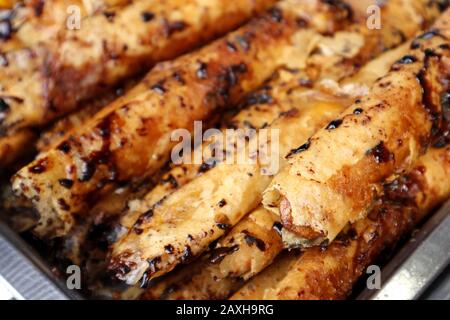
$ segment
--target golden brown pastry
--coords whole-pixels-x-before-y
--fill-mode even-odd
[[[388,75],[378,80],[365,98],[358,101],[308,140],[306,144],[292,150],[288,157],[289,164],[274,179],[264,193],[263,206],[279,215],[293,245],[302,246],[314,245],[326,240],[331,242],[347,223],[363,218],[370,209],[373,200],[381,190],[381,183],[389,177],[409,170],[416,160],[430,144],[443,124],[443,102],[449,88],[448,76],[450,72],[450,53],[448,49],[450,32],[450,11],[446,11],[440,19],[436,28],[420,36],[412,43],[410,53],[396,63]]]
[[[279,265],[283,265],[285,258],[251,280],[231,298],[236,299],[345,299],[351,291],[353,286],[369,265],[375,262],[378,256],[387,248],[392,248],[400,238],[404,236],[434,208],[450,196],[450,146],[437,149],[431,149],[415,164],[414,169],[392,181],[387,181],[383,186],[384,195],[375,204],[367,217],[349,226],[327,247],[316,247],[306,249],[303,255],[288,267],[288,271],[283,274],[278,280],[267,283],[265,279],[272,276],[271,270],[276,270]]]
[[[281,251],[283,247],[281,236],[281,224],[277,215],[263,208],[258,208],[243,219],[228,232],[226,236],[219,240],[212,251],[195,263],[195,270],[188,265],[169,275],[154,286],[149,287],[143,295],[143,299],[158,299],[162,298],[173,299],[224,299],[234,292],[238,286],[267,267]],[[390,50],[366,65],[356,74],[350,78],[346,78],[341,81],[341,91],[335,92],[338,96],[343,94],[343,88],[359,88],[356,92],[364,92],[363,88],[372,84],[377,78],[386,74],[389,70],[391,65],[405,54],[408,50],[409,44],[405,44],[396,49]],[[275,94],[274,98],[286,108],[302,105],[293,99],[286,100]],[[291,94],[298,94],[302,90],[298,88],[290,88]],[[327,81],[319,81],[318,87],[329,82],[329,78]],[[323,90],[331,90],[326,85]],[[342,68],[343,73],[347,72],[346,68]],[[337,66],[334,75],[338,75]],[[295,132],[299,132],[302,128],[298,128]],[[271,87],[275,89],[275,82]],[[326,108],[322,105],[317,108]],[[337,40],[341,36],[335,36]],[[271,107],[277,107],[277,103]]]
[[[0,95],[9,106],[8,110],[0,110],[0,128],[13,128],[44,125],[55,118],[82,106],[82,101],[86,100],[132,76],[145,72],[157,62],[174,58],[219,35],[234,29],[256,13],[262,11],[272,4],[275,0],[242,0],[238,1],[218,0],[166,0],[137,0],[124,7],[110,8],[82,19],[80,29],[60,29],[56,36],[57,40],[31,47],[32,56],[25,61],[15,59],[16,51],[6,53],[1,57],[4,62],[0,69],[2,84]],[[28,65],[36,65],[35,69]]]
[[[111,268],[115,272],[117,277],[130,283],[136,283],[144,274],[144,280],[162,275],[171,270],[179,263],[183,263],[206,250],[209,244],[224,234],[249,212],[257,206],[261,200],[261,193],[268,185],[273,177],[267,173],[267,164],[258,161],[254,163],[219,163],[212,169],[163,199],[154,205],[131,209],[143,213],[133,228],[126,236],[113,246]],[[335,117],[351,103],[352,95],[341,95],[334,96],[312,90],[295,91],[284,101],[275,101],[280,105],[284,104],[291,105],[293,109],[282,114],[279,119],[268,127],[272,131],[279,130],[279,139],[277,144],[279,155],[286,155],[293,146],[305,143],[309,136]],[[356,93],[352,96],[358,97],[365,93],[364,84],[354,83],[352,90]],[[250,154],[248,147],[243,150],[235,151],[238,159],[242,154]],[[287,161],[281,156],[280,167]],[[261,149],[254,154],[262,154]]]
[[[13,179],[13,187],[18,195],[23,195],[33,201],[41,216],[41,224],[36,228],[36,233],[56,236],[65,234],[74,223],[74,213],[80,213],[105,191],[112,188],[117,182],[139,181],[157,171],[168,159],[171,149],[177,142],[169,141],[172,131],[179,128],[192,129],[194,120],[205,120],[211,117],[215,111],[234,105],[248,92],[254,90],[280,66],[284,52],[295,50],[295,46],[304,45],[309,38],[292,38],[296,31],[303,30],[305,25],[298,23],[299,16],[309,20],[308,25],[323,32],[331,32],[342,24],[345,15],[335,15],[337,8],[319,1],[309,1],[303,5],[295,0],[290,0],[281,3],[263,16],[254,20],[239,30],[195,52],[157,66],[130,92],[103,109],[90,121],[78,130],[68,135],[58,146],[43,153],[33,162],[18,172]]]

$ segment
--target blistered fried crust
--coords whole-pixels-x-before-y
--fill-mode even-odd
[[[391,72],[376,83],[368,96],[352,106],[309,140],[307,147],[298,149],[289,156],[289,165],[278,174],[264,193],[264,205],[270,210],[280,215],[286,229],[309,241],[314,240],[315,233],[324,234],[318,238],[333,240],[346,224],[357,220],[365,216],[373,200],[380,191],[380,183],[387,177],[407,171],[422,152],[427,148],[442,125],[442,109],[449,86],[448,77],[450,70],[450,61],[449,42],[450,28],[445,26],[420,36],[412,43],[412,51],[393,66]],[[449,23],[450,10],[441,18],[442,22]]]
[[[259,208],[247,216],[229,231],[226,236],[213,246],[212,251],[208,252],[195,263],[195,273],[190,264],[179,269],[168,275],[154,286],[150,286],[141,297],[144,299],[224,299],[231,295],[242,282],[242,280],[247,280],[257,274],[270,264],[281,251],[283,246],[281,239],[282,226],[276,215],[266,210]],[[408,51],[409,43],[396,49],[388,51],[366,65],[355,75],[341,82],[347,86],[359,87],[368,86],[373,83],[375,79],[388,73],[390,66]],[[300,94],[300,88],[290,88],[291,95]],[[270,84],[272,93],[279,92],[275,89],[276,80]],[[285,101],[277,95],[271,95],[277,101]],[[300,104],[294,103],[283,103],[284,107]],[[337,90],[336,95],[344,94]],[[276,102],[271,108],[276,109]],[[342,70],[344,74],[348,70]]]
[[[318,247],[306,249],[303,255],[296,261],[279,281],[267,284],[257,276],[242,288],[233,298],[244,299],[323,299],[345,299],[360,276],[365,273],[366,268],[375,262],[381,253],[387,248],[392,248],[401,237],[405,236],[428,212],[450,196],[450,146],[439,149],[430,149],[418,162],[412,171],[394,180],[383,185],[384,195],[371,210],[367,218],[359,221],[348,227],[327,247]]]
[[[130,283],[136,283],[143,274],[144,280],[159,276],[173,269],[177,264],[185,262],[207,249],[208,245],[226,232],[227,227],[232,226],[259,203],[261,188],[265,188],[271,179],[263,173],[265,168],[259,162],[257,165],[227,164],[222,163],[161,201],[141,215],[131,232],[113,247],[110,269],[115,272],[117,277]],[[278,122],[268,128],[280,130],[280,154],[287,154],[296,141],[302,143],[324,123],[328,122],[348,105],[348,101],[339,100],[334,97],[323,100],[319,97],[308,99],[308,92],[293,99],[300,99],[295,102],[302,109],[285,113]],[[296,135],[289,134],[296,131]],[[171,248],[167,252],[166,247]]]
[[[21,100],[5,98],[10,107],[8,112],[1,111],[2,122],[0,127],[4,128],[43,125],[56,117],[67,113],[80,105],[82,101],[95,95],[129,77],[145,71],[157,62],[173,58],[219,35],[234,29],[254,14],[268,7],[275,0],[246,0],[238,1],[216,0],[192,0],[188,1],[172,0],[164,1],[156,0],[152,1],[135,1],[122,8],[111,8],[104,12],[97,13],[82,20],[80,28],[71,30],[64,28],[58,32],[56,40],[32,48],[39,68],[28,71],[33,79],[25,80],[20,77],[20,72],[8,53],[3,56],[8,63],[0,68],[0,76],[3,82],[0,94],[5,97],[13,96]],[[9,78],[4,76],[11,72],[17,77]]]
[[[258,208],[239,223],[223,238],[211,247],[211,251],[197,261],[173,272],[153,286],[148,287],[141,298],[146,299],[226,299],[247,280],[270,264],[282,249],[281,236],[275,226],[277,221],[275,215],[262,208]]]
[[[337,82],[359,70],[361,65],[374,57],[379,53],[396,46],[403,41],[406,36],[412,37],[422,25],[430,24],[437,15],[437,11],[433,6],[429,7],[418,16],[417,11],[407,11],[403,15],[394,14],[403,1],[392,1],[386,6],[382,7],[383,16],[383,26],[382,30],[367,29],[366,20],[339,31],[332,36],[323,36],[317,33],[302,34],[301,38],[309,38],[309,45],[301,50],[291,52],[292,56],[287,55],[284,68],[271,75],[272,80],[265,85],[261,90],[249,94],[241,104],[245,109],[227,122],[223,130],[230,128],[236,129],[250,127],[257,129],[268,126],[282,112],[288,111],[289,104],[273,103],[281,100],[301,87],[308,87],[315,86],[326,92],[341,95],[352,95],[352,91],[364,96],[367,92],[366,84],[373,83],[380,75],[384,75],[390,67],[396,57],[400,58],[402,53],[406,53],[406,44],[395,50],[388,50],[393,59],[388,57],[374,61],[371,66],[364,68],[364,73],[358,73],[357,79],[347,78],[345,85],[341,90]],[[209,169],[212,165],[204,164],[186,164],[178,165],[164,175],[161,181],[144,199],[133,201],[130,205],[130,210],[124,213],[120,223],[124,232],[134,224],[141,213],[149,211],[158,201]],[[203,160],[212,158],[209,142],[203,144]],[[373,1],[367,1],[366,6],[362,6],[362,2],[358,2],[361,8],[353,10],[354,14],[362,8],[371,5]],[[414,12],[416,12],[413,20],[417,23],[406,23]]]
[[[160,64],[135,88],[100,112],[88,123],[65,139],[55,148],[41,154],[39,158],[17,173],[13,181],[14,190],[32,200],[42,217],[37,233],[61,235],[67,232],[73,223],[73,213],[82,211],[104,190],[117,182],[140,180],[158,170],[170,155],[170,151],[176,142],[170,141],[172,130],[180,128],[192,129],[193,120],[206,120],[215,111],[234,104],[246,93],[257,88],[280,64],[280,56],[295,45],[294,32],[305,27],[297,22],[300,16],[308,20],[310,26],[324,32],[331,32],[336,26],[333,21],[340,25],[342,17],[338,15],[337,22],[332,18],[337,9],[332,5],[309,0],[305,5],[293,0],[281,4],[237,31],[193,53],[172,61]]]

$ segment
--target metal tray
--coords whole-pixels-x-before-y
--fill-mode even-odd
[[[450,200],[427,221],[393,257],[387,265],[383,267],[381,275],[382,281],[382,286],[380,290],[372,290],[366,289],[355,297],[359,300],[417,299],[429,299],[450,300]],[[77,293],[68,289],[63,280],[53,274],[49,266],[29,244],[5,224],[0,221],[0,299],[23,299],[78,300],[84,298]]]

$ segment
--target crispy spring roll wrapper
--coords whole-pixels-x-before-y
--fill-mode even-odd
[[[289,239],[298,246],[306,246],[315,245],[324,241],[332,241],[347,223],[363,218],[368,211],[374,198],[379,194],[382,181],[392,175],[397,175],[409,169],[428,146],[442,125],[442,112],[444,97],[449,89],[448,77],[450,73],[450,53],[449,47],[450,26],[443,24],[441,29],[436,29],[417,38],[412,44],[413,50],[394,65],[391,72],[376,83],[366,97],[350,107],[328,125],[310,138],[306,144],[292,151],[288,157],[289,165],[276,175],[270,186],[264,191],[263,205],[280,216],[284,227],[290,232]],[[440,20],[448,23],[450,14],[448,10]]]
[[[249,278],[269,265],[283,248],[280,234],[272,227],[277,221],[276,215],[261,207],[251,213],[231,230],[225,237],[220,240],[215,248],[192,263],[184,266],[163,278],[154,285],[150,285],[142,294],[141,299],[147,300],[162,299],[192,299],[196,300],[213,299],[225,299],[240,288]]]
[[[185,262],[207,249],[209,244],[224,234],[227,228],[234,225],[245,215],[257,206],[261,199],[260,189],[266,187],[272,178],[261,172],[266,169],[261,163],[244,165],[221,163],[211,170],[184,186],[149,209],[143,212],[131,232],[113,246],[110,268],[116,276],[130,284],[135,284],[144,274],[144,281],[159,276],[173,269],[177,264]],[[319,97],[310,99],[310,92],[296,97],[296,105],[303,107],[299,110],[285,113],[282,118],[269,128],[280,130],[280,154],[287,154],[296,141],[303,144],[311,134],[346,108],[349,103],[332,97],[331,101],[325,97],[321,100]],[[237,155],[248,154],[248,149],[243,152],[239,151]],[[298,134],[292,135],[289,130]]]
[[[215,247],[196,262],[194,270],[190,265],[182,267],[169,274],[163,279],[147,289],[142,296],[143,299],[226,299],[245,281],[257,274],[270,264],[283,248],[281,236],[281,224],[277,215],[260,207],[243,219],[223,238],[219,240]],[[348,86],[357,87],[370,86],[378,78],[388,73],[392,64],[403,56],[409,50],[409,44],[405,44],[396,49],[388,51],[366,65],[355,75],[342,81],[341,88],[333,89],[338,92],[345,91]],[[358,89],[357,92],[364,93],[364,90]],[[290,106],[287,102],[284,106]],[[329,90],[326,86],[324,89]]]
[[[72,30],[64,28],[57,33],[56,40],[32,48],[34,62],[26,63],[37,65],[37,68],[29,68],[20,61],[14,61],[14,51],[3,56],[4,60],[10,62],[0,68],[0,77],[4,79],[0,94],[9,106],[8,110],[0,110],[1,128],[36,126],[44,125],[56,117],[67,113],[81,105],[83,101],[128,78],[144,72],[157,62],[172,59],[223,33],[229,32],[247,20],[256,12],[264,11],[275,0],[244,0],[240,1],[214,0],[207,1],[201,0],[182,1],[178,0],[138,0],[122,8],[110,8],[104,13],[100,12],[81,20],[81,28]],[[20,77],[25,71],[28,75],[27,80]],[[9,73],[16,77],[6,77]]]
[[[367,267],[376,262],[380,255],[387,248],[392,248],[403,237],[434,208],[450,196],[450,146],[439,149],[431,149],[423,156],[419,160],[412,171],[390,182],[383,184],[384,196],[379,199],[371,210],[367,218],[361,220],[349,226],[327,247],[320,248],[316,247],[307,249],[301,257],[294,263],[280,280],[270,283],[265,283],[265,278],[270,277],[270,271],[277,268],[276,265],[254,278],[234,295],[232,299],[345,299],[351,291],[354,284],[364,274]]]
[[[91,121],[67,137],[55,148],[41,154],[39,158],[17,173],[13,180],[13,187],[15,191],[33,201],[41,216],[41,221],[35,232],[52,236],[64,235],[73,225],[75,213],[80,213],[101,194],[118,182],[141,180],[157,171],[169,158],[171,149],[178,143],[170,141],[171,133],[178,128],[192,129],[194,120],[207,120],[216,111],[236,103],[248,92],[254,90],[281,65],[287,52],[293,54],[309,43],[308,31],[303,23],[299,25],[298,18],[309,19],[307,25],[323,32],[332,32],[348,19],[345,13],[335,16],[339,7],[317,1],[299,2],[293,0],[284,2],[237,31],[195,52],[157,66],[130,92],[99,112]]]
[[[318,34],[311,35],[310,45],[296,55],[295,59],[287,59],[286,64],[287,69],[278,71],[262,89],[249,95],[242,104],[247,108],[226,123],[225,128],[244,128],[250,125],[256,129],[267,126],[282,112],[289,110],[289,104],[272,103],[280,100],[292,91],[298,89],[300,84],[307,86],[315,85],[326,91],[335,92],[339,89],[344,95],[349,91],[355,91],[351,84],[341,90],[337,82],[359,70],[359,66],[371,59],[381,52],[396,46],[403,41],[405,36],[411,37],[424,25],[430,24],[437,15],[436,10],[423,10],[423,5],[416,11],[410,11],[398,16],[398,7],[404,5],[404,1],[393,0],[387,5],[382,7],[383,27],[381,31],[371,30],[366,27],[366,18],[362,16],[363,24],[354,24],[330,37],[325,37]],[[162,177],[161,181],[144,199],[133,201],[130,205],[130,209],[124,213],[116,230],[118,238],[131,228],[141,213],[149,210],[160,200],[207,170],[211,166],[204,164],[186,164],[176,165]],[[386,70],[393,61],[386,58],[375,62],[382,65],[366,68],[367,72],[359,72],[359,78],[348,82],[372,83],[382,74],[377,70]],[[350,1],[351,7],[361,5],[359,9],[354,10],[354,14],[361,15],[360,10],[365,14],[366,7],[374,3],[370,1],[354,3]],[[208,159],[212,157],[208,142],[203,144],[203,159]],[[404,47],[397,50],[391,50],[390,55],[397,57],[401,52],[405,52]],[[417,22],[413,23],[399,23],[399,21],[408,21],[412,20]],[[367,89],[363,86],[360,90],[363,95]],[[398,25],[402,26],[399,30]]]

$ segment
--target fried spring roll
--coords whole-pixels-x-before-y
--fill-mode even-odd
[[[237,223],[244,215],[257,206],[261,199],[261,190],[267,186],[271,178],[263,173],[265,167],[259,163],[250,165],[221,163],[213,169],[180,189],[149,210],[143,213],[131,232],[122,239],[113,249],[110,269],[116,272],[117,277],[130,283],[136,283],[143,274],[145,280],[161,275],[171,270],[178,264],[186,261],[207,249],[210,243],[224,234],[227,228]],[[302,106],[301,110],[286,113],[277,123],[269,128],[280,131],[280,155],[287,154],[295,141],[303,142],[320,127],[342,111],[349,104],[333,97],[309,97],[310,92],[296,97],[296,105]],[[297,132],[294,137],[288,132]],[[249,153],[246,148],[243,153]]]
[[[172,131],[179,128],[192,129],[194,120],[206,120],[217,110],[234,104],[242,98],[244,94],[255,89],[283,63],[283,57],[286,52],[299,51],[308,41],[310,32],[304,29],[305,24],[298,24],[298,18],[309,19],[307,25],[323,32],[331,32],[342,25],[346,15],[335,15],[337,8],[332,4],[325,4],[320,1],[302,1],[290,0],[284,2],[237,31],[197,51],[170,62],[161,64],[148,74],[141,83],[127,94],[99,112],[91,121],[67,137],[55,148],[41,154],[39,158],[17,173],[13,180],[13,187],[15,191],[33,201],[42,218],[37,233],[57,236],[67,233],[74,221],[74,213],[79,213],[100,194],[111,187],[117,182],[141,180],[157,171],[169,158],[171,149],[176,143],[170,139]]]
[[[138,0],[123,8],[117,9],[110,8],[106,13],[97,13],[82,20],[80,28],[72,30],[61,29],[56,36],[56,40],[32,48],[38,68],[25,71],[31,74],[26,81],[19,77],[24,72],[12,64],[9,52],[3,56],[5,61],[11,61],[0,69],[0,76],[3,82],[0,95],[10,109],[0,111],[0,128],[6,128],[44,125],[56,117],[67,113],[81,105],[83,101],[132,76],[142,73],[159,61],[171,59],[202,44],[218,35],[229,31],[240,25],[255,13],[264,10],[276,0],[243,0],[239,1],[217,0],[206,1],[202,0],[181,1],[177,0],[154,0],[150,1]],[[11,73],[18,75],[11,78],[4,76]]]
[[[189,272],[193,270],[189,265],[169,275],[154,286],[150,286],[145,292],[141,298],[146,299],[224,299],[229,297],[243,281],[247,280],[268,266],[281,251],[283,247],[280,231],[280,225],[279,218],[273,213],[262,208],[258,208],[235,226],[225,237],[220,240],[212,252],[208,253],[196,263],[195,272]],[[370,86],[378,78],[386,74],[389,70],[391,65],[405,54],[408,50],[410,44],[405,44],[396,49],[390,50],[366,65],[355,75],[347,79],[342,80],[342,89],[333,89],[338,92],[343,92],[346,87],[357,87]],[[357,91],[364,95],[364,90],[358,89]],[[330,90],[326,85],[323,89]],[[337,71],[331,74],[338,75]],[[348,70],[342,70],[345,74]]]
[[[394,180],[383,185],[384,195],[371,210],[367,218],[361,220],[349,226],[326,248],[308,248],[304,253],[279,280],[271,283],[266,283],[265,278],[270,277],[272,270],[277,269],[276,265],[254,278],[233,296],[233,299],[345,299],[351,291],[353,286],[368,266],[374,263],[385,248],[391,248],[434,208],[450,196],[450,146],[439,149],[431,149],[423,156],[419,160],[412,171]]]
[[[256,207],[261,200],[262,191],[267,187],[271,180],[270,169],[266,164],[259,161],[256,163],[248,162],[228,164],[226,160],[170,195],[147,212],[141,215],[131,231],[115,245],[110,269],[116,272],[116,276],[130,284],[137,282],[144,274],[149,279],[166,273],[174,268],[177,264],[188,261],[208,248],[209,244],[221,236],[249,212]],[[271,132],[279,132],[280,154],[287,153],[290,146],[305,140],[344,108],[335,97],[328,97],[324,94],[323,99],[315,99],[308,104],[309,96],[297,100],[300,110],[294,109],[282,115],[279,120],[268,128]],[[238,159],[250,154],[262,154],[261,150],[253,152],[248,147],[231,154]],[[274,150],[273,145],[279,143],[276,139],[274,143],[269,139],[267,150]],[[295,128],[299,132],[294,136],[287,133]],[[278,152],[275,157],[279,158]]]
[[[300,246],[314,245],[326,241],[332,241],[347,223],[363,218],[369,210],[374,198],[379,194],[382,182],[390,176],[399,174],[409,169],[428,146],[443,124],[442,120],[445,97],[449,89],[450,59],[449,41],[450,29],[448,23],[450,16],[450,9],[440,19],[440,27],[422,35],[412,42],[410,53],[396,63],[389,74],[378,81],[365,98],[350,107],[339,117],[309,139],[308,143],[292,151],[289,156],[289,165],[278,174],[264,193],[263,203],[266,208],[279,215],[293,245]]]
[[[411,12],[399,17],[395,13],[397,8],[402,5],[404,1],[392,1],[389,5],[383,8],[383,32],[374,32],[367,29],[364,18],[364,25],[356,24],[341,32],[337,32],[333,38],[323,38],[316,34],[311,46],[305,49],[301,57],[309,56],[304,63],[297,63],[302,60],[297,56],[296,61],[289,69],[299,73],[298,66],[306,70],[305,75],[299,75],[292,81],[288,81],[293,76],[287,72],[279,72],[275,80],[268,84],[260,91],[249,95],[244,105],[256,105],[238,114],[228,125],[234,128],[242,128],[251,123],[254,128],[266,126],[274,120],[280,112],[288,111],[278,103],[272,104],[273,96],[277,96],[278,100],[283,95],[299,87],[295,82],[303,83],[307,87],[320,78],[327,80],[319,84],[326,90],[334,91],[338,87],[336,82],[356,71],[359,66],[375,56],[380,52],[398,45],[406,35],[412,36],[420,26],[429,24],[437,15],[437,10],[424,10],[418,20],[416,11],[414,20],[421,21],[420,24],[402,24],[407,25],[406,29],[397,29],[398,21],[409,21]],[[162,181],[142,200],[137,200],[130,204],[130,210],[124,214],[120,224],[124,228],[120,228],[122,233],[132,227],[141,212],[146,212],[161,199],[201,174],[206,165],[188,164],[183,164],[175,167],[163,176]],[[358,83],[372,83],[378,73],[371,71],[373,73],[360,73]],[[356,2],[365,9],[370,5],[372,1]],[[386,66],[379,65],[380,70],[385,70]],[[203,150],[208,150],[207,144],[203,144]],[[399,51],[390,53],[397,57]],[[308,56],[314,50],[319,53]],[[208,159],[209,155],[204,155],[202,159]],[[370,70],[376,70],[376,68],[364,68]],[[354,10],[354,14],[362,10]],[[352,6],[357,4],[350,1]],[[324,88],[331,85],[333,88]],[[389,64],[391,60],[385,59]],[[289,60],[286,65],[289,67]]]

